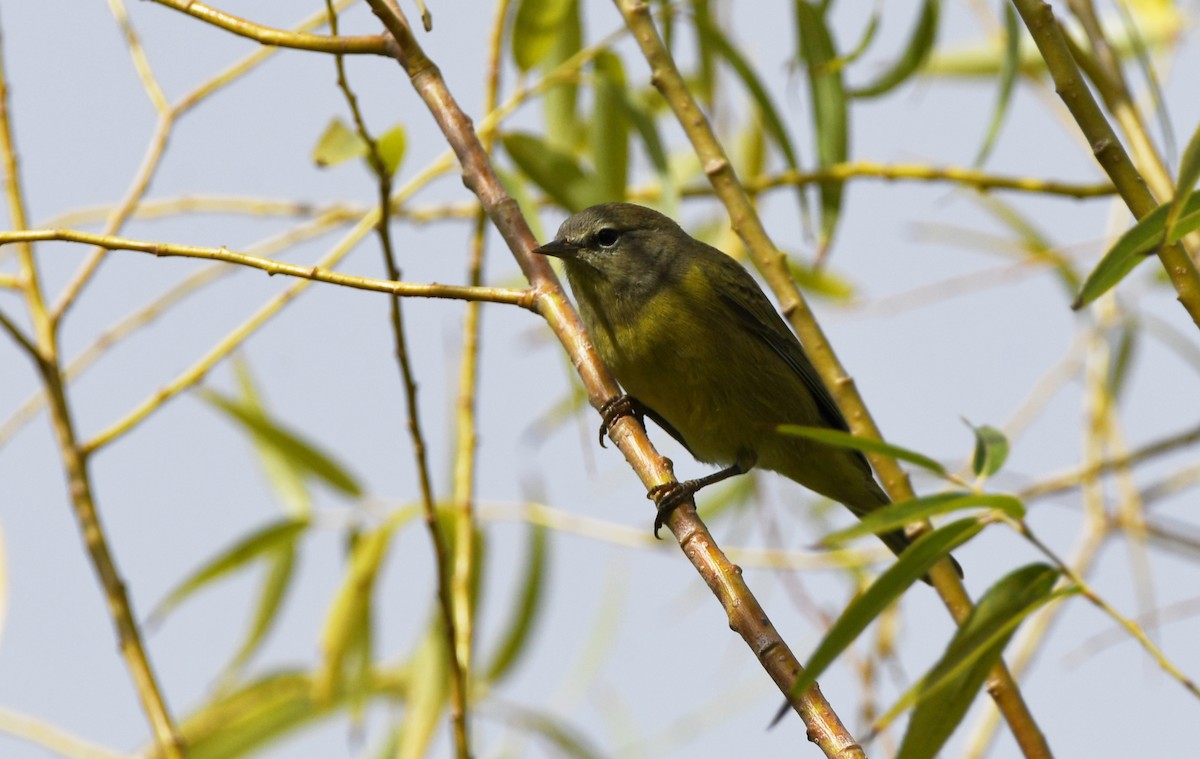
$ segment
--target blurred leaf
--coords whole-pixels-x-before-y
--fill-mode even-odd
[[[1010,105],[1013,88],[1018,72],[1022,28],[1013,5],[1007,0],[1002,0],[1004,22],[1004,57],[998,80],[999,87],[991,121],[974,164],[977,167],[982,166],[992,149]]]
[[[1047,236],[1043,233],[1014,206],[991,194],[972,193],[969,197],[983,208],[1006,227],[1017,235],[1021,252],[1036,261],[1041,262],[1053,268],[1066,291],[1073,297],[1080,285],[1081,279],[1071,258],[1063,254]]]
[[[828,266],[814,267],[794,256],[788,254],[787,262],[790,273],[800,288],[808,293],[825,297],[835,301],[842,302],[847,301],[854,297],[856,291],[853,283],[849,280],[832,272]]]
[[[224,576],[247,566],[256,560],[269,557],[281,548],[293,545],[298,536],[311,525],[307,519],[286,518],[271,523],[251,533],[218,554],[187,577],[164,598],[151,613],[148,624],[157,624],[177,605],[195,592]]]
[[[957,492],[951,492],[916,498],[889,504],[860,517],[860,521],[848,528],[829,534],[818,543],[823,547],[832,547],[865,535],[886,533],[912,523],[934,516],[970,508],[983,508],[997,510],[1014,519],[1023,519],[1026,510],[1021,500],[1012,495]]]
[[[582,167],[573,156],[552,147],[542,139],[532,134],[514,132],[505,134],[500,138],[505,150],[524,174],[544,191],[557,203],[572,213],[604,200],[599,194],[596,176]]]
[[[326,704],[317,704],[312,699],[312,679],[305,673],[288,671],[271,673],[229,692],[215,697],[180,722],[180,730],[188,750],[189,759],[239,759],[245,756],[262,754],[261,749],[272,742],[299,731],[332,713],[342,705],[339,700]],[[404,698],[407,692],[407,679],[403,674],[377,673],[372,681],[372,694],[393,700]],[[150,746],[139,752],[139,756],[157,756]]]
[[[712,39],[703,33],[703,28],[712,26],[712,13],[709,0],[691,0],[688,4],[697,32],[697,46],[698,50],[696,72],[688,79],[688,88],[700,101],[709,106],[714,103],[716,87],[716,77]]]
[[[867,51],[877,35],[881,17],[881,0],[874,0],[871,14],[865,27],[861,38],[856,46],[847,54],[842,57],[840,64],[844,68],[857,60]]]
[[[812,103],[818,162],[822,168],[846,161],[848,154],[848,116],[846,96],[840,72],[836,66],[837,55],[832,37],[826,23],[823,6],[819,9],[805,0],[795,0],[795,7],[800,54],[808,73]],[[819,240],[819,257],[823,256],[831,241],[839,219],[844,185],[838,181],[820,182],[821,214],[821,232]]]
[[[377,138],[377,148],[384,165],[385,170],[389,176],[393,176],[402,162],[406,152],[406,132],[403,124],[398,124]]]
[[[542,98],[547,142],[555,148],[566,151],[573,151],[581,147],[586,134],[586,120],[578,117],[578,102],[579,84],[575,77],[555,83],[548,88]],[[570,0],[566,15],[554,36],[554,41],[549,54],[539,65],[544,72],[550,72],[582,50],[582,27],[579,0]]]
[[[553,755],[568,757],[572,759],[601,759],[604,755],[588,744],[585,736],[552,713],[510,706],[505,710],[508,722],[538,735],[547,741],[553,749]]]
[[[314,699],[323,702],[333,698],[334,693],[346,691],[343,668],[348,656],[370,642],[371,606],[375,582],[395,530],[418,513],[414,506],[399,510],[381,526],[359,536],[353,544],[344,576],[325,618],[320,637],[321,662],[314,676]]]
[[[711,22],[697,18],[696,23],[701,39],[710,45],[729,65],[741,81],[757,108],[765,130],[782,154],[790,169],[800,172],[799,160],[785,125],[766,88],[750,64],[736,47]],[[798,198],[801,219],[808,216],[807,197],[802,186],[798,184],[795,188]]]
[[[1112,358],[1109,365],[1109,374],[1107,382],[1108,392],[1112,398],[1119,399],[1124,388],[1136,351],[1141,330],[1139,324],[1132,322],[1125,322],[1117,330],[1115,344],[1112,349]]]
[[[311,512],[311,500],[301,467],[290,458],[284,455],[278,448],[255,435],[250,435],[261,465],[272,488],[279,497],[285,510],[291,515],[298,518],[308,516]],[[248,361],[239,353],[233,356],[232,365],[243,405],[263,417],[267,417],[267,411],[253,380]]]
[[[543,61],[550,55],[575,3],[575,0],[519,0],[512,32],[512,51],[514,60],[521,71],[526,72]]]
[[[1166,100],[1150,49],[1150,45],[1131,9],[1128,2],[1116,2],[1115,6],[1120,23],[1120,27],[1125,33],[1132,56],[1137,63],[1147,83],[1163,138],[1164,147],[1167,154],[1174,154],[1176,147],[1175,135],[1166,104]],[[1169,6],[1174,3],[1160,3],[1158,7]]]
[[[271,420],[261,410],[246,402],[229,398],[209,389],[202,389],[198,392],[203,399],[239,423],[255,438],[256,444],[272,447],[293,466],[299,470],[320,480],[343,494],[357,498],[363,494],[355,478],[333,458],[282,425]]]
[[[420,643],[409,660],[411,687],[402,719],[399,751],[395,755],[397,759],[421,759],[429,755],[429,746],[441,726],[442,713],[448,701],[450,674],[447,665],[446,637],[441,628],[438,615],[434,615],[432,621]]]
[[[1009,444],[1003,432],[996,428],[988,425],[976,427],[964,419],[965,423],[972,429],[975,437],[975,445],[972,463],[972,467],[976,476],[991,477],[1004,465],[1009,453]]]
[[[596,170],[597,193],[606,200],[619,201],[625,199],[629,154],[629,133],[630,121],[624,103],[626,92],[625,74],[620,59],[612,52],[602,52],[593,62],[595,74],[594,85],[595,91],[589,143],[591,148],[592,160]]]
[[[1057,596],[1050,594],[1059,575],[1055,568],[1042,564],[1032,564],[1016,570],[1000,580],[987,591],[951,640],[942,658],[902,700],[920,700],[912,715],[898,754],[898,759],[933,759],[960,722],[1020,623],[1031,613]]]
[[[546,581],[546,530],[541,526],[531,525],[527,547],[523,554],[524,573],[519,594],[508,625],[508,629],[501,638],[501,642],[486,669],[485,681],[492,684],[508,674],[527,648],[532,638],[532,630],[539,611]]]
[[[851,98],[872,98],[887,93],[908,79],[919,69],[930,54],[935,43],[939,24],[940,0],[924,0],[905,51],[893,66],[882,74],[871,83],[860,88],[855,88],[850,91]]]
[[[268,564],[266,575],[259,590],[255,612],[245,639],[230,663],[225,668],[222,680],[232,679],[255,653],[278,618],[278,613],[292,578],[297,554],[296,541],[292,540],[276,547],[263,558]]]
[[[821,641],[807,663],[805,671],[788,691],[796,694],[801,693],[816,682],[833,661],[854,642],[867,626],[916,581],[925,576],[930,568],[954,549],[976,535],[984,527],[982,522],[972,519],[964,519],[949,524],[921,536],[899,555],[898,559],[863,592],[849,604]],[[777,722],[791,705],[787,704],[776,717]]]
[[[506,191],[516,200],[523,216],[527,221],[536,239],[541,240],[548,240],[541,223],[538,203],[529,193],[524,177],[520,174],[497,168],[497,174]],[[518,275],[508,287],[519,287],[525,284],[525,278]]]
[[[317,166],[323,168],[339,164],[349,159],[366,155],[368,151],[367,145],[357,133],[349,128],[340,118],[334,117],[329,123],[325,130],[319,138],[312,154],[312,159]]]
[[[650,163],[654,168],[662,187],[660,206],[671,216],[677,216],[674,212],[678,206],[680,193],[671,171],[667,154],[658,131],[657,125],[651,112],[641,103],[634,98],[632,93],[626,90],[621,100],[621,106],[626,110],[626,116],[640,136]]]
[[[1200,125],[1199,123],[1181,157],[1176,184],[1175,195],[1172,201],[1165,226],[1167,239],[1178,239],[1183,236],[1175,233],[1180,216],[1188,203],[1200,178]]]
[[[1163,242],[1165,223],[1170,209],[1170,205],[1161,205],[1141,219],[1118,239],[1088,276],[1072,307],[1077,310],[1089,304],[1116,285]],[[1200,195],[1193,195],[1185,204],[1171,236],[1166,242],[1171,243],[1200,227]]]
[[[887,443],[824,427],[812,427],[793,425],[780,425],[775,428],[778,433],[789,436],[801,437],[837,447],[854,449],[864,453],[876,453],[912,463],[936,474],[944,476],[947,472],[940,463],[922,454]]]

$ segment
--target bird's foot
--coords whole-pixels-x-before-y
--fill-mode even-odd
[[[693,497],[696,491],[704,485],[698,480],[690,480],[682,482],[674,481],[658,485],[648,490],[647,497],[654,501],[657,509],[653,531],[655,538],[659,538],[659,532],[673,511]]]
[[[606,447],[605,439],[612,426],[621,418],[627,416],[635,416],[640,422],[646,413],[640,403],[630,395],[624,393],[604,403],[599,410],[602,420],[599,430],[599,442],[602,447]]]

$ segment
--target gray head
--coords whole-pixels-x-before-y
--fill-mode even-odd
[[[610,202],[590,207],[573,215],[562,223],[554,240],[538,248],[534,252],[563,259],[574,290],[579,291],[581,282],[598,286],[600,279],[625,296],[651,293],[677,273],[695,247],[703,247],[667,216],[648,208],[630,203]]]

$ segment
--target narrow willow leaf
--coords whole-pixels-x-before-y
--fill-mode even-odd
[[[799,694],[815,683],[834,660],[853,643],[868,625],[917,580],[925,576],[934,564],[981,531],[984,525],[979,520],[963,519],[946,525],[921,536],[902,552],[898,559],[863,592],[848,605],[821,641],[807,663],[805,671],[789,690],[792,694]],[[787,704],[776,720],[788,709]]]
[[[331,120],[314,147],[312,154],[312,159],[317,166],[323,168],[341,163],[349,159],[365,155],[368,151],[367,145],[357,133],[349,128],[341,119],[336,117]]]
[[[407,141],[405,127],[401,124],[397,124],[379,137],[376,142],[378,151],[383,162],[385,171],[391,176],[395,175],[405,156]]]
[[[597,182],[597,191],[605,200],[614,201],[624,200],[625,196],[629,157],[629,141],[630,121],[623,103],[626,96],[626,78],[620,58],[610,52],[604,52],[597,56],[593,64],[595,73],[594,84],[594,100],[589,141]]]
[[[268,567],[259,590],[254,615],[245,638],[232,660],[225,668],[221,679],[231,681],[258,650],[266,636],[278,619],[278,613],[294,575],[295,560],[297,555],[296,540],[275,547],[265,558]]]
[[[572,155],[552,147],[544,140],[534,135],[525,133],[505,133],[501,139],[504,149],[524,174],[544,191],[557,203],[573,213],[603,200],[598,191],[597,179],[593,173],[584,169]]]
[[[578,117],[579,82],[574,78],[568,78],[551,85],[542,98],[546,138],[549,144],[560,150],[573,152],[582,147],[586,134],[585,120]],[[583,40],[580,4],[578,0],[570,0],[563,20],[556,31],[550,52],[540,64],[541,70],[547,74],[580,52]]]
[[[303,518],[311,515],[311,499],[302,469],[290,458],[284,455],[278,448],[255,435],[251,435],[255,451],[268,482],[288,514],[295,518]],[[268,414],[255,383],[247,361],[238,353],[233,358],[233,367],[241,401],[247,408],[264,417]]]
[[[298,536],[310,526],[309,520],[286,518],[271,523],[253,532],[219,553],[192,573],[171,591],[166,596],[151,613],[149,624],[155,624],[186,598],[218,579],[243,568],[256,561],[268,557],[280,548],[294,543]]]
[[[585,735],[565,722],[560,718],[549,712],[510,707],[508,716],[510,724],[535,734],[551,745],[554,749],[553,755],[577,759],[600,759],[605,755],[589,744]]]
[[[1020,45],[1022,28],[1012,3],[1007,0],[1003,0],[1001,4],[1003,9],[1004,23],[1004,56],[998,80],[999,86],[991,120],[983,142],[974,163],[976,167],[982,166],[993,148],[1001,126],[1007,113],[1019,68]]]
[[[1106,253],[1086,279],[1072,307],[1077,310],[1089,304],[1117,284],[1151,253],[1157,249],[1163,239],[1166,220],[1170,209],[1170,205],[1162,205],[1144,217],[1122,235]],[[1200,227],[1200,195],[1193,194],[1185,204],[1173,231],[1174,239],[1168,239],[1169,244]]]
[[[273,447],[294,466],[344,494],[356,498],[362,496],[362,491],[355,477],[343,466],[299,435],[267,417],[261,410],[242,401],[229,398],[211,390],[200,390],[200,397],[241,425],[259,442]]]
[[[908,79],[918,71],[928,57],[936,41],[940,12],[940,0],[925,0],[922,6],[908,43],[901,57],[886,71],[870,84],[851,90],[850,95],[855,98],[872,98],[887,93]]]
[[[847,99],[834,45],[824,14],[824,6],[817,7],[804,0],[794,0],[800,55],[808,74],[812,104],[818,163],[822,168],[847,161],[849,133]],[[839,180],[820,183],[821,214],[820,253],[824,252],[830,244],[840,216],[844,185]]]
[[[497,168],[497,173],[505,189],[516,201],[523,215],[536,239],[541,240],[547,239],[540,217],[538,204],[529,191],[527,182],[521,174]],[[520,287],[526,284],[524,277],[517,277],[508,287]]]
[[[358,537],[353,546],[343,579],[326,616],[320,637],[321,663],[314,677],[314,698],[319,702],[330,700],[335,693],[343,691],[343,666],[349,656],[362,641],[362,627],[370,625],[372,599],[375,582],[395,530],[417,512],[413,507],[399,511],[383,525]]]
[[[546,581],[546,531],[542,526],[531,525],[527,547],[524,553],[524,574],[517,600],[509,621],[507,631],[500,638],[501,642],[486,669],[485,682],[494,683],[510,672],[512,667],[526,650],[532,638],[531,633],[540,608]]]
[[[880,508],[865,515],[853,526],[827,535],[818,544],[824,547],[833,547],[865,535],[886,533],[924,519],[969,508],[985,508],[999,511],[1014,519],[1022,519],[1026,512],[1022,502],[1014,496],[1003,494],[991,494],[960,492],[952,492],[901,501]]]
[[[712,47],[730,66],[743,84],[758,110],[765,130],[782,154],[789,168],[797,172],[801,171],[799,159],[785,125],[768,91],[753,68],[737,48],[710,21],[697,18],[696,23],[701,39]],[[801,219],[808,216],[807,197],[802,186],[796,185],[796,190]]]
[[[648,108],[636,100],[632,93],[626,90],[620,104],[625,110],[627,118],[640,137],[648,159],[653,167],[662,187],[659,206],[670,216],[675,217],[681,194],[670,167],[668,156],[658,131],[657,125]]]
[[[546,59],[550,54],[574,4],[574,0],[520,0],[517,9],[512,31],[512,52],[514,61],[522,72],[528,71]]]
[[[1055,568],[1042,564],[1032,564],[1014,571],[991,587],[955,634],[942,658],[924,679],[928,689],[912,715],[898,754],[898,759],[933,759],[960,722],[1021,621],[1048,599],[1059,574]]]
[[[827,266],[815,267],[793,256],[787,255],[788,268],[799,287],[809,293],[825,297],[838,302],[845,302],[854,297],[856,290],[854,283],[840,275],[833,273]]]
[[[445,635],[437,616],[433,614],[432,620],[420,644],[414,652],[409,662],[411,684],[401,725],[401,737],[399,749],[395,755],[398,759],[421,759],[430,755],[429,746],[441,727],[442,715],[448,702],[450,685]]]
[[[1111,398],[1119,399],[1123,391],[1138,347],[1141,328],[1139,324],[1131,321],[1122,325],[1117,332],[1115,338],[1115,344],[1112,349],[1112,358],[1109,364],[1109,373],[1106,384]]]
[[[780,434],[805,438],[833,446],[853,449],[865,453],[875,453],[888,456],[914,464],[943,477],[947,472],[942,464],[922,454],[891,444],[824,427],[811,427],[795,425],[778,425],[775,430]]]
[[[988,425],[984,425],[977,427],[964,419],[965,423],[972,429],[975,437],[975,446],[971,465],[976,476],[990,477],[1002,468],[1009,453],[1009,444],[1003,432],[996,428]]]
[[[219,694],[180,722],[179,727],[190,759],[240,759],[244,757],[262,755],[264,746],[294,734],[328,716],[342,706],[339,700],[326,704],[316,704],[312,698],[312,680],[306,672],[284,671],[269,674],[240,686],[235,690]],[[376,672],[372,684],[372,695],[391,700],[404,698],[409,690],[405,674],[394,671]],[[152,746],[142,748],[138,756],[157,756]]]
[[[879,28],[881,16],[881,0],[875,0],[870,17],[866,25],[862,36],[858,44],[847,54],[842,59],[841,64],[843,68],[858,60],[869,48],[876,36]]]
[[[1166,239],[1176,240],[1183,235],[1176,234],[1176,229],[1180,216],[1194,191],[1197,183],[1200,179],[1200,125],[1199,123],[1181,157],[1175,189],[1175,193],[1166,222]]]

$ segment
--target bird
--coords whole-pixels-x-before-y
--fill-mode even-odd
[[[722,470],[660,493],[656,532],[671,509],[701,488],[756,467],[779,473],[812,491],[842,504],[859,518],[890,503],[862,453],[778,432],[779,425],[814,426],[849,432],[848,425],[799,341],[746,268],[721,251],[692,237],[671,218],[652,209],[632,203],[608,202],[582,209],[563,221],[554,239],[533,250],[561,260],[584,325],[598,353],[625,393],[602,409],[601,442],[609,426],[623,414],[651,418],[701,462],[722,466]],[[898,556],[911,542],[900,529],[879,535],[886,546]]]

